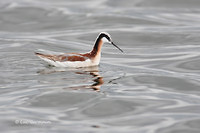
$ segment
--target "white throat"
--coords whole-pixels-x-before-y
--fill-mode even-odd
[[[104,43],[110,43],[110,41],[107,41],[109,40],[105,37],[103,37],[102,40]]]

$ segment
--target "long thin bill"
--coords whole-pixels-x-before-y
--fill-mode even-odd
[[[122,50],[116,45],[112,42],[110,43],[115,46],[117,48],[122,52],[124,51]]]

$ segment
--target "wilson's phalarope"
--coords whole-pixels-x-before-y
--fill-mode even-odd
[[[109,34],[105,32],[101,32],[98,36],[96,40],[93,48],[92,51],[84,54],[76,53],[67,53],[55,55],[56,54],[45,54],[37,52],[35,54],[43,60],[47,62],[51,65],[58,67],[84,67],[95,66],[99,65],[100,60],[101,56],[101,49],[104,42],[107,42],[113,45],[117,48],[122,52],[123,52],[118,46],[114,44],[112,40],[110,35]]]

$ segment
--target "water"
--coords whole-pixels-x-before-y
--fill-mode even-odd
[[[116,133],[121,132],[134,133],[199,133],[200,129],[200,46],[200,1],[196,0],[178,0],[174,1],[166,0],[128,0],[124,1],[116,0],[104,0],[100,1],[88,0],[61,0],[57,1],[51,0],[0,0],[0,79],[0,124],[1,132],[20,133],[46,132],[50,133],[59,132],[94,133],[99,132]],[[102,31],[106,31],[110,33],[114,42],[125,52],[122,53],[112,46],[107,44],[103,45],[103,51],[100,66],[89,68],[73,69],[49,67],[42,61],[34,55],[34,51],[38,49],[44,49],[59,52],[86,52],[91,49],[96,37]]]

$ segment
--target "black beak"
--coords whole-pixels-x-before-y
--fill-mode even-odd
[[[110,43],[115,46],[117,48],[122,52],[124,51],[122,50],[116,45],[112,42]]]

